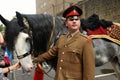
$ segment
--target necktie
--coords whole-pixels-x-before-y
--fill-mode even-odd
[[[72,35],[70,34],[68,35],[67,36],[67,41],[69,41],[72,37]]]

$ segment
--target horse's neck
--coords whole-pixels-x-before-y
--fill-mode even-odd
[[[55,28],[58,30],[54,30],[57,32],[54,32],[54,34],[52,38],[53,38],[51,42],[51,44],[54,44],[55,45],[60,36],[61,35],[66,33],[67,32],[67,28],[64,26],[59,26],[61,27],[56,26],[59,28]]]

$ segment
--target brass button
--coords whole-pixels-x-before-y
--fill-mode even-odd
[[[63,62],[62,58],[60,61]]]
[[[62,68],[63,67],[59,67],[60,71]]]
[[[63,46],[66,47],[67,47],[67,45]]]

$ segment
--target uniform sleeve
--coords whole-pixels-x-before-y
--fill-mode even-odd
[[[51,48],[46,52],[33,59],[33,62],[42,62],[46,60],[48,60],[56,56],[57,56],[58,51],[57,53],[58,49],[57,46],[55,46]]]
[[[83,80],[95,80],[94,75],[95,77],[95,60],[94,53],[93,46],[91,41],[89,42],[86,41],[86,42],[83,49]]]

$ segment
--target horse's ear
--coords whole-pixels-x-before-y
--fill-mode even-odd
[[[18,23],[20,26],[24,26],[23,18],[21,14],[20,13],[16,11],[16,18],[17,16]]]
[[[21,27],[28,28],[29,28],[29,24],[27,20],[23,15],[18,12],[16,12],[16,16],[18,21],[18,23]]]
[[[10,22],[9,21],[5,19],[2,15],[0,15],[0,19],[2,23],[6,26],[8,26],[6,25]]]

